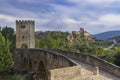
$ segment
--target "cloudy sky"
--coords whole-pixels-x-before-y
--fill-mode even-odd
[[[0,0],[0,25],[3,26],[10,26],[14,28],[15,28],[15,20],[21,20],[30,19],[35,20],[36,24],[36,30],[43,30],[41,31],[49,30],[68,31],[78,31],[81,26],[83,28],[92,34],[94,34],[106,31],[116,30],[120,30],[120,0]]]

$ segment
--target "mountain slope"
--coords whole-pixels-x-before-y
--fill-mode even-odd
[[[120,36],[116,36],[116,37],[109,38],[108,40],[113,40],[113,39],[117,41],[117,43],[120,43]]]
[[[105,40],[113,37],[120,36],[120,30],[116,31],[112,31],[104,32],[99,34],[93,35],[94,37],[101,40]]]

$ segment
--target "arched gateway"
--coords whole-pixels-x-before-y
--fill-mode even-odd
[[[36,75],[36,79],[39,80],[48,80],[48,76],[47,73],[46,68],[43,62],[41,61],[39,64]]]

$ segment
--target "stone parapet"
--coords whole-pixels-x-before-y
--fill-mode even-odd
[[[54,69],[50,71],[51,75],[51,80],[78,80],[78,79],[81,75],[81,67],[79,66],[72,66],[74,67],[69,67],[57,69]]]
[[[79,61],[81,61],[85,63],[89,64],[95,67],[99,67],[99,69],[101,69],[110,73],[116,76],[120,77],[120,67],[115,65],[111,63],[106,61],[107,60],[104,60],[92,55],[84,54],[73,52],[58,50],[54,50],[56,51],[57,51],[57,52],[69,57],[70,58],[75,59]]]

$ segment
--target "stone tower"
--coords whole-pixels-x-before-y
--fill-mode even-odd
[[[35,22],[32,20],[16,20],[16,48],[35,48]]]

